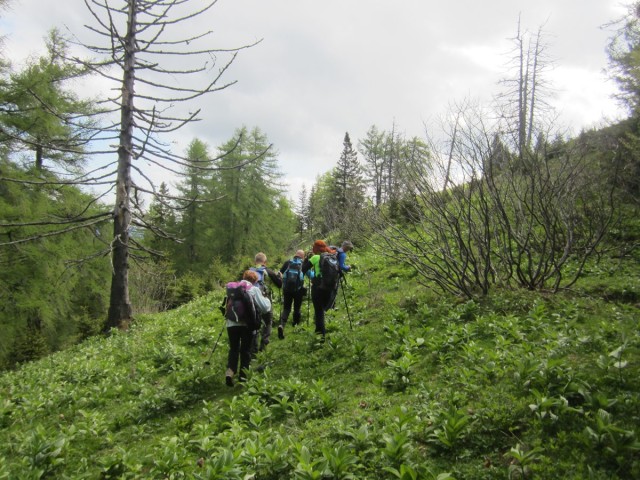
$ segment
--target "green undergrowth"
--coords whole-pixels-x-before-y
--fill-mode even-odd
[[[351,255],[359,266],[327,318],[327,342],[318,343],[304,303],[302,326],[286,328],[283,341],[274,334],[270,345],[254,362],[248,382],[229,388],[223,383],[228,344],[218,305],[221,293],[208,295],[171,312],[138,318],[128,332],[115,332],[107,338],[93,338],[76,347],[0,376],[0,478],[30,478],[375,479],[467,479],[566,478],[620,479],[640,477],[640,344],[637,306],[618,298],[599,299],[590,284],[590,294],[544,296],[530,292],[504,291],[478,302],[445,297],[418,285],[409,273],[372,254]],[[634,288],[637,276],[617,280]],[[221,332],[218,347],[210,354]]]

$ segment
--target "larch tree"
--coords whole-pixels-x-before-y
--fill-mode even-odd
[[[225,200],[210,213],[216,220],[214,227],[216,249],[224,260],[231,260],[253,255],[259,251],[285,248],[284,236],[290,237],[295,231],[294,219],[290,207],[282,203],[284,188],[277,161],[277,152],[273,151],[266,135],[258,128],[249,129],[244,126],[236,132],[236,136],[241,139],[233,151],[225,155],[220,164],[221,168],[213,177],[214,186],[211,191],[225,196]],[[228,152],[234,139],[218,147],[221,154]],[[240,168],[231,168],[242,164]]]
[[[386,166],[388,160],[385,154],[385,132],[381,131],[374,125],[369,128],[364,139],[359,142],[359,151],[363,158],[365,163],[365,168],[366,178],[373,191],[374,204],[376,208],[380,208],[383,203],[386,186],[385,178]]]
[[[0,119],[4,137],[13,143],[15,150],[25,150],[34,152],[33,162],[37,170],[43,170],[46,159],[53,168],[60,167],[64,168],[77,166],[84,157],[85,148],[93,137],[94,125],[93,117],[98,113],[92,101],[81,99],[67,87],[70,82],[87,74],[86,70],[67,58],[68,44],[57,29],[52,29],[46,40],[47,54],[35,60],[31,60],[23,71],[11,75],[3,99],[4,106]]]
[[[546,72],[552,68],[553,64],[547,53],[548,47],[544,40],[544,33],[543,26],[539,27],[535,33],[523,30],[519,19],[516,34],[511,40],[513,47],[510,60],[512,74],[504,78],[501,83],[504,87],[503,92],[496,98],[496,105],[499,110],[504,129],[508,132],[511,138],[509,142],[517,153],[519,161],[525,170],[530,161],[530,155],[540,135],[546,135],[548,130],[551,126],[545,120],[550,118],[548,114],[551,108],[548,102],[551,92],[550,86]]]
[[[147,226],[145,234],[147,240],[146,244],[160,257],[172,250],[177,241],[176,222],[176,207],[172,204],[170,191],[166,182],[161,182],[158,191],[159,195],[154,198],[150,205],[147,213],[145,222]]]

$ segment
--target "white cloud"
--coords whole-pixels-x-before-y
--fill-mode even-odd
[[[496,82],[505,68],[508,39],[514,36],[520,17],[522,29],[534,31],[543,23],[550,54],[558,66],[551,74],[557,94],[554,102],[563,120],[576,130],[598,122],[603,117],[614,118],[621,112],[611,97],[614,88],[601,72],[606,65],[605,44],[610,33],[600,27],[623,13],[619,0],[513,0],[434,2],[419,0],[323,0],[221,0],[201,20],[202,30],[213,29],[212,44],[223,48],[264,40],[257,46],[241,53],[224,78],[239,81],[236,85],[199,101],[203,120],[180,133],[178,151],[184,151],[189,140],[196,135],[214,147],[230,139],[239,126],[259,126],[279,152],[280,164],[291,185],[291,196],[296,200],[302,182],[310,186],[318,175],[333,167],[339,156],[345,131],[349,131],[354,146],[372,124],[388,130],[394,125],[409,136],[423,135],[423,123],[446,113],[447,105],[466,97],[489,99],[497,90]],[[42,38],[50,27],[67,25],[70,31],[80,34],[84,23],[90,22],[83,0],[14,0],[13,7],[0,18],[0,26],[6,34],[5,55],[19,60],[42,46]]]

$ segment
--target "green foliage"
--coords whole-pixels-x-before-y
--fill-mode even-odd
[[[69,60],[67,42],[58,30],[52,29],[46,39],[47,54],[28,64],[23,71],[11,75],[2,93],[4,106],[0,120],[12,140],[13,146],[16,150],[29,150],[34,152],[33,165],[38,169],[43,169],[45,160],[49,163],[75,166],[82,160],[84,147],[92,135],[88,129],[93,123],[91,119],[96,112],[92,102],[79,99],[75,93],[65,88],[69,83],[87,72]]]
[[[408,282],[395,282],[405,274],[373,253],[359,251],[350,256],[362,267],[351,275],[345,292],[354,326],[351,330],[342,298],[337,310],[327,312],[327,342],[317,344],[311,323],[289,329],[285,340],[275,340],[255,359],[247,382],[229,389],[223,382],[228,343],[224,334],[208,365],[204,365],[223,322],[217,309],[221,293],[207,293],[182,306],[161,314],[140,315],[127,332],[114,331],[108,338],[96,338],[0,375],[0,477],[142,478],[184,478],[417,479],[636,478],[640,472],[639,428],[640,346],[635,307],[570,294],[546,298],[536,293],[506,291],[477,303],[432,296]]]
[[[640,13],[638,9],[638,1],[628,3],[626,14],[615,23],[617,30],[609,42],[608,51],[611,68],[611,76],[618,82],[620,89],[619,98],[626,104],[631,112],[637,117],[640,104],[640,78],[638,74],[638,66],[640,62],[638,55],[640,48]]]
[[[270,145],[267,136],[258,128],[249,129],[245,127],[237,130],[234,138],[219,147],[220,154],[225,154],[218,164],[222,169],[210,178],[206,184],[210,198],[226,197],[224,202],[215,202],[202,208],[203,216],[200,220],[207,226],[207,239],[210,255],[203,257],[206,262],[215,257],[219,257],[226,262],[254,255],[259,251],[283,251],[287,246],[296,229],[295,218],[290,205],[283,195],[282,177],[277,164],[277,154]],[[239,169],[230,169],[235,165],[244,165]]]
[[[57,226],[27,225],[25,229],[26,236],[42,237],[33,242],[13,244],[13,229],[16,224],[35,222],[42,218],[72,219],[91,202],[91,197],[74,187],[41,186],[0,181],[0,243],[5,243],[0,249],[0,326],[3,334],[0,338],[0,369],[30,360],[40,358],[43,354],[63,348],[87,337],[100,329],[105,315],[108,291],[105,287],[110,277],[108,258],[103,257],[95,258],[96,244],[101,245],[103,233],[101,224],[74,230],[63,236],[45,236]],[[0,167],[7,178],[32,179],[32,171],[20,168],[9,162],[1,161]],[[100,207],[88,209],[89,214],[99,214]],[[45,174],[52,180],[53,175]]]
[[[167,302],[168,308],[173,308],[187,303],[204,294],[206,290],[206,286],[204,278],[194,273],[186,273],[177,279],[174,283],[169,286],[167,294]]]

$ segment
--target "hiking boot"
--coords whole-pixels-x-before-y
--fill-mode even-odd
[[[285,338],[284,333],[284,327],[281,325],[279,325],[278,328],[278,337],[279,339],[283,339]]]
[[[231,387],[234,385],[233,380],[234,371],[229,368],[226,372],[225,382],[227,386]]]

